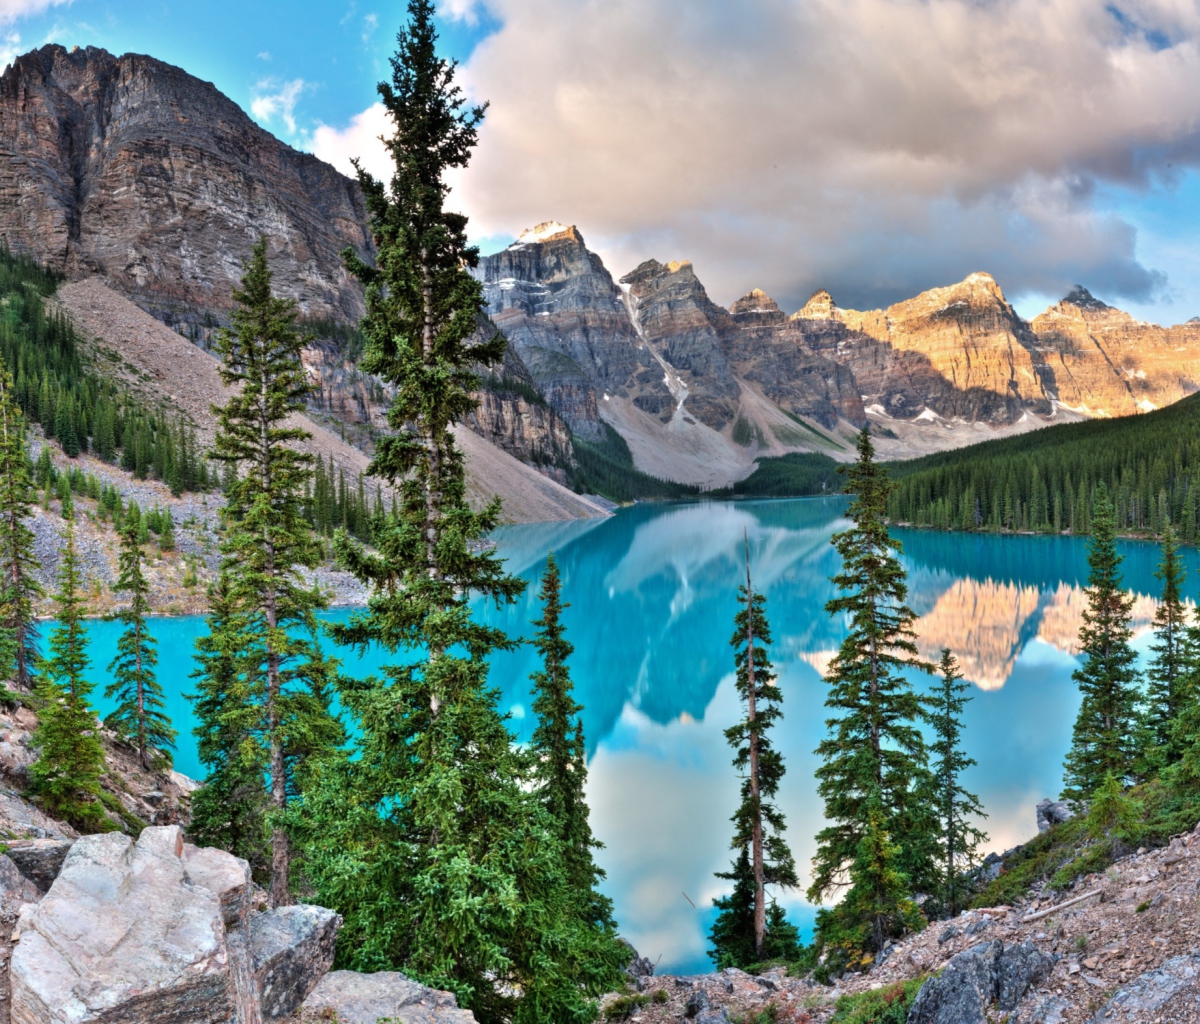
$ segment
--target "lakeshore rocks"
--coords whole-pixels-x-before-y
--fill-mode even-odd
[[[47,894],[38,905],[24,905],[18,918],[11,961],[11,1018],[14,1024],[161,1024],[268,1024],[294,1012],[331,963],[333,939],[341,918],[322,907],[290,907],[264,914],[252,914],[249,866],[224,852],[187,846],[179,826],[147,827],[136,842],[120,833],[86,836],[75,842]]]
[[[304,1002],[304,1016],[325,1020],[335,1019],[341,1024],[374,1024],[381,1019],[393,1021],[397,1024],[474,1024],[475,1018],[471,1012],[458,1007],[455,997],[450,993],[425,987],[396,972],[381,972],[369,974],[340,970],[327,973]]]
[[[1048,977],[1055,959],[1040,952],[1029,942],[1007,947],[998,939],[971,947],[952,958],[944,971],[923,985],[909,1012],[906,1024],[986,1024],[988,1007],[995,1003],[1002,1012],[1013,1012],[1029,988]]]

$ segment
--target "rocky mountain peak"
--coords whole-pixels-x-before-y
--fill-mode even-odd
[[[174,325],[229,310],[241,267],[259,234],[268,237],[268,256],[279,287],[308,316],[350,321],[362,313],[361,290],[342,268],[339,253],[349,246],[369,257],[373,250],[358,185],[310,154],[297,152],[262,129],[214,86],[149,56],[49,45],[18,57],[0,78],[0,240],[16,251],[29,253],[74,277],[96,275],[161,319]]]
[[[560,239],[569,239],[581,245],[585,245],[584,238],[574,225],[565,225],[553,220],[537,224],[531,228],[525,229],[513,245],[522,245],[542,243]]]
[[[761,289],[755,288],[732,304],[729,308],[730,312],[736,315],[741,314],[781,314],[780,309],[776,302]]]
[[[798,313],[793,314],[792,319],[835,319],[838,308],[830,293],[824,289],[817,289]]]
[[[1076,284],[1072,289],[1061,301],[1060,305],[1069,305],[1088,310],[1105,311],[1113,308],[1095,298],[1084,286]]]

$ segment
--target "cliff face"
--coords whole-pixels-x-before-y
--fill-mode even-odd
[[[1127,313],[1098,301],[1083,287],[1076,287],[1068,296],[1032,321],[1035,354],[1042,360],[1049,387],[1059,402],[1092,416],[1121,416],[1163,407],[1195,392],[1200,384],[1200,320],[1168,328],[1135,320]]]
[[[362,311],[359,287],[341,268],[339,252],[348,246],[368,255],[372,250],[358,185],[313,156],[295,151],[256,125],[215,87],[151,57],[49,45],[18,58],[0,79],[0,237],[15,251],[29,252],[74,277],[97,275],[166,323],[197,322],[203,311],[227,311],[243,260],[260,234],[266,234],[276,286],[311,317],[353,320]]]

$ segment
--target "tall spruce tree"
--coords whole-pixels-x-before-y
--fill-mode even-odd
[[[1079,636],[1083,664],[1072,674],[1082,693],[1082,701],[1074,727],[1072,744],[1066,759],[1063,798],[1078,802],[1088,799],[1109,775],[1122,784],[1132,775],[1136,753],[1139,695],[1135,653],[1130,645],[1132,596],[1122,591],[1121,559],[1116,550],[1116,515],[1104,483],[1098,485],[1088,549],[1089,576],[1086,591],[1087,603]]]
[[[542,658],[542,668],[532,675],[534,701],[531,707],[538,721],[531,740],[535,793],[558,828],[558,836],[563,846],[564,866],[569,886],[579,895],[583,921],[605,930],[614,927],[611,901],[596,889],[605,874],[595,863],[592,851],[603,846],[592,834],[585,794],[587,778],[586,748],[580,712],[584,709],[573,698],[573,686],[567,662],[574,649],[566,637],[561,615],[570,605],[561,601],[561,579],[555,556],[550,552],[541,580],[542,617],[532,623],[538,628],[532,644]]]
[[[809,899],[818,903],[849,881],[851,887],[840,905],[818,913],[817,941],[851,959],[863,954],[854,944],[864,940],[871,949],[909,925],[908,894],[936,891],[936,814],[923,798],[930,784],[927,751],[918,724],[923,714],[921,701],[903,671],[912,667],[929,668],[919,661],[914,630],[915,613],[907,606],[907,574],[897,558],[901,546],[887,533],[886,510],[892,486],[885,469],[876,464],[869,431],[864,428],[857,441],[858,461],[848,469],[847,490],[856,496],[846,512],[854,525],[831,539],[842,560],[842,571],[831,580],[841,594],[826,604],[828,613],[846,618],[848,632],[826,673],[829,734],[816,750],[824,763],[815,771],[828,825],[819,834]],[[869,921],[860,915],[870,907]]]
[[[329,711],[328,666],[319,650],[316,611],[326,605],[320,590],[304,578],[303,571],[317,567],[321,549],[303,513],[304,491],[311,477],[312,456],[296,447],[312,435],[288,419],[302,410],[313,387],[300,361],[304,340],[295,327],[295,303],[273,296],[264,237],[255,245],[234,298],[231,326],[218,335],[222,381],[235,392],[225,406],[213,409],[219,418],[212,457],[240,470],[222,511],[222,549],[228,601],[236,608],[238,668],[243,680],[239,700],[259,715],[250,734],[264,749],[272,815],[270,899],[276,907],[290,903],[291,844],[284,819],[291,794],[295,751],[341,742],[340,727]]]
[[[107,831],[112,827],[99,802],[100,782],[104,769],[104,755],[96,715],[87,702],[93,688],[84,675],[88,667],[87,640],[83,626],[84,604],[80,591],[81,579],[73,521],[68,519],[59,572],[59,588],[55,595],[58,620],[49,637],[50,657],[44,660],[35,686],[39,723],[30,741],[38,756],[29,769],[30,793],[51,815],[64,819],[82,831]]]
[[[469,274],[479,255],[466,242],[464,217],[444,210],[447,170],[467,165],[483,110],[467,107],[455,80],[455,64],[437,57],[433,0],[411,0],[389,82],[378,88],[395,132],[385,141],[396,168],[388,185],[358,170],[377,253],[373,267],[349,252],[346,265],[365,285],[363,368],[396,389],[387,419],[394,432],[378,440],[369,471],[400,491],[398,509],[375,527],[376,552],[363,551],[342,528],[335,544],[341,562],[373,588],[368,608],[335,632],[343,642],[409,653],[409,660],[387,667],[385,678],[341,684],[342,703],[358,718],[360,757],[329,762],[326,785],[304,802],[313,836],[307,861],[319,898],[344,916],[338,958],[356,969],[397,969],[452,992],[483,1021],[583,1020],[595,1010],[590,998],[615,983],[620,955],[581,923],[568,881],[558,825],[526,787],[528,757],[515,749],[487,676],[487,657],[514,644],[502,631],[476,622],[468,605],[472,594],[500,603],[513,602],[524,587],[479,540],[497,525],[500,503],[473,512],[466,500],[463,458],[450,428],[474,408],[472,363],[495,363],[502,355],[503,337],[468,348],[482,305],[481,285]]]
[[[1146,721],[1146,744],[1152,752],[1143,754],[1151,773],[1177,761],[1181,753],[1174,741],[1173,728],[1187,701],[1195,657],[1193,630],[1187,626],[1187,612],[1182,593],[1186,573],[1178,548],[1178,542],[1171,524],[1167,522],[1162,530],[1161,559],[1155,575],[1163,584],[1154,619],[1155,642],[1151,646],[1152,658],[1147,670]]]
[[[969,821],[968,816],[986,817],[977,796],[962,786],[962,773],[977,762],[965,754],[961,741],[963,712],[967,701],[968,684],[964,682],[955,657],[949,649],[943,649],[939,667],[940,679],[929,701],[929,717],[936,739],[930,747],[935,800],[940,821],[939,840],[941,848],[942,884],[939,895],[944,915],[951,917],[958,915],[967,889],[963,880],[964,872],[975,863],[978,847],[988,836]]]
[[[229,573],[223,571],[208,589],[209,611],[206,620],[207,632],[196,641],[196,692],[190,695],[198,721],[194,731],[199,759],[205,768],[205,784],[193,795],[190,833],[203,845],[220,847],[248,861],[257,880],[269,882],[271,867],[270,833],[266,823],[270,803],[263,782],[268,770],[268,750],[258,737],[262,713],[253,693],[254,674],[244,672],[242,638],[245,630],[244,617],[231,597]]]
[[[157,643],[147,628],[146,617],[150,610],[148,598],[149,586],[142,569],[143,555],[139,539],[139,525],[131,516],[121,533],[120,572],[114,591],[128,593],[130,606],[117,616],[125,627],[118,640],[117,654],[108,667],[113,681],[105,690],[106,699],[117,700],[117,706],[105,719],[105,725],[137,750],[140,761],[146,769],[163,770],[171,765],[169,750],[174,747],[176,732],[164,711],[163,693],[154,671],[157,661]]]
[[[765,596],[753,590],[748,541],[746,547],[746,582],[738,590],[739,607],[730,644],[735,648],[736,684],[745,717],[725,731],[726,739],[735,752],[733,767],[742,774],[741,803],[731,819],[736,827],[731,846],[738,854],[731,871],[717,876],[735,883],[733,894],[713,901],[720,912],[710,934],[712,956],[720,970],[731,966],[741,968],[773,958],[794,959],[798,952],[798,932],[785,918],[781,906],[768,896],[767,886],[793,888],[799,884],[792,855],[784,837],[785,820],[774,800],[785,771],[782,755],[771,743],[768,732],[782,715],[782,697],[768,652],[772,640],[765,610]]]
[[[28,691],[32,688],[34,671],[39,659],[36,602],[43,592],[35,574],[38,564],[34,549],[34,535],[28,523],[36,503],[36,491],[32,482],[30,461],[25,445],[25,422],[13,392],[12,378],[0,364],[0,574],[0,630],[4,631],[14,681],[19,690]]]

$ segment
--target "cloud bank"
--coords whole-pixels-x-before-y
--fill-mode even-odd
[[[1164,286],[1163,276],[1137,259],[1135,229],[1102,201],[1106,188],[1168,188],[1181,172],[1200,163],[1200,2],[1185,0],[744,0],[736,5],[712,0],[481,0],[501,29],[481,42],[461,72],[471,96],[491,102],[472,169],[456,184],[455,197],[479,235],[511,234],[545,218],[576,223],[617,274],[646,258],[691,258],[714,299],[725,304],[757,285],[794,309],[818,286],[829,287],[843,304],[878,305],[980,269],[993,272],[1009,292],[1056,292],[1079,280],[1103,295],[1149,301]],[[323,128],[316,152],[344,165],[347,150],[387,126],[380,110],[367,111],[345,133]]]

